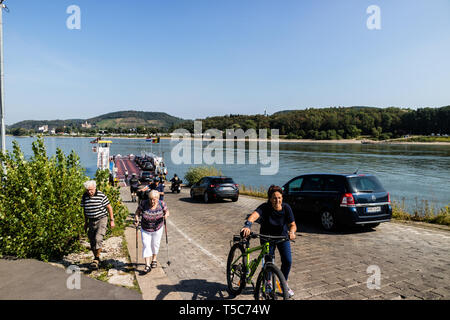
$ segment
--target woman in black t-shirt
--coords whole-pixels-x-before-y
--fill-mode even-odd
[[[293,213],[291,207],[287,204],[283,203],[282,189],[278,186],[272,185],[268,191],[268,202],[261,205],[253,212],[245,223],[241,232],[245,238],[250,234],[252,224],[260,218],[261,224],[260,233],[265,235],[278,236],[289,236],[290,241],[296,238],[296,233],[297,229]],[[290,243],[288,240],[277,245],[278,251],[280,252],[281,262],[281,270],[286,280],[288,280],[288,278],[292,263],[292,257]],[[274,255],[275,247],[271,245],[270,249],[270,253]],[[292,297],[295,293],[289,288],[289,296]]]

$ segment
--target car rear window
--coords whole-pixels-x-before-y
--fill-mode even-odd
[[[352,177],[348,178],[349,184],[353,192],[385,192],[385,190],[378,179],[376,177],[372,176],[360,176],[356,177]]]
[[[335,192],[343,191],[344,189],[343,183],[340,182],[343,180],[337,177],[326,177],[324,178],[323,179],[323,191],[337,191]]]
[[[213,184],[218,184],[229,183],[234,184],[234,182],[232,178],[216,178],[212,179],[212,181]]]

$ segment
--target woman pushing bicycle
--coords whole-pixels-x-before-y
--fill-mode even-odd
[[[273,185],[268,189],[268,202],[261,205],[251,214],[241,230],[241,234],[245,237],[250,236],[252,224],[259,219],[261,225],[260,232],[262,234],[273,236],[288,236],[290,240],[295,240],[297,228],[292,210],[289,204],[283,203],[283,192],[281,187]],[[280,254],[281,260],[281,270],[287,282],[292,263],[292,257],[290,243],[289,241],[284,241],[276,245]],[[270,254],[274,255],[275,249],[275,245],[270,245]],[[289,288],[289,297],[293,296],[294,292]]]

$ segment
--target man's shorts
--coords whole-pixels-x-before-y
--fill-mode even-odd
[[[91,250],[97,250],[102,248],[102,244],[104,236],[106,235],[107,228],[108,218],[106,215],[105,217],[97,219],[89,219],[88,224],[88,237],[90,242],[91,248]]]
[[[136,187],[132,186],[130,186],[130,192],[132,193],[136,193],[138,189],[137,185]]]

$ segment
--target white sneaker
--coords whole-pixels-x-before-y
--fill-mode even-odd
[[[288,291],[289,298],[292,298],[294,295],[294,291],[293,290],[289,288]]]

